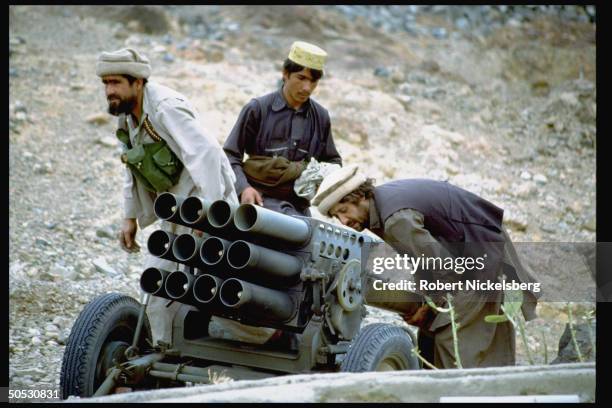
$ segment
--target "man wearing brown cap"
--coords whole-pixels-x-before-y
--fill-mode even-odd
[[[485,268],[460,274],[452,270],[418,270],[415,277],[429,281],[458,282],[467,279],[492,280],[496,282],[502,273],[509,279],[521,282],[535,282],[532,273],[521,262],[502,224],[503,210],[483,198],[446,182],[423,179],[403,179],[375,186],[373,180],[360,173],[356,165],[345,167],[326,176],[313,200],[321,214],[339,218],[341,223],[360,231],[366,228],[379,236],[398,253],[415,257],[446,258],[486,256]],[[500,307],[505,299],[503,291],[460,290],[453,293],[453,306],[457,317],[459,357],[464,368],[509,365],[515,365],[515,330],[509,322],[495,324],[485,322],[484,316],[502,314]],[[408,323],[419,326],[418,347],[426,359],[439,368],[455,368],[455,360],[452,330],[448,313],[437,313],[424,302],[419,307],[398,309],[417,311],[409,316],[402,316]],[[538,293],[523,291],[522,312],[526,320],[534,319]],[[431,296],[439,306],[446,306],[441,293],[424,291],[420,294]]]
[[[311,159],[341,165],[341,158],[335,147],[332,135],[330,119],[327,110],[310,97],[323,74],[326,52],[315,45],[301,41],[295,41],[292,46],[283,66],[283,84],[281,89],[250,101],[242,110],[234,126],[223,147],[236,175],[235,187],[241,203],[252,203],[290,215],[310,215],[308,199],[295,193],[295,182]],[[249,159],[243,162],[245,152],[249,155]]]
[[[128,252],[137,252],[139,247],[135,239],[138,227],[144,228],[156,221],[153,204],[157,194],[166,191],[182,196],[196,195],[211,201],[221,199],[238,204],[234,186],[235,176],[225,155],[216,139],[202,128],[199,114],[185,96],[167,87],[148,80],[151,70],[149,60],[134,49],[126,48],[113,52],[104,52],[99,55],[95,73],[101,78],[108,103],[108,112],[118,117],[117,137],[121,140],[124,152],[121,158],[126,167],[125,180],[123,189],[124,203],[124,218],[119,237],[121,247]],[[151,324],[154,344],[159,340],[171,342],[172,318],[180,306],[178,301],[166,308],[164,299],[153,296],[147,309]],[[244,328],[240,323],[214,317],[215,322],[222,321],[225,329],[239,339],[263,342],[271,336],[273,329]],[[155,267],[172,271],[176,269],[175,263],[148,255],[144,268]],[[173,223],[161,222],[161,228],[175,234],[190,233],[189,229]]]

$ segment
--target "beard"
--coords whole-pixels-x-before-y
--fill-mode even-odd
[[[116,99],[108,100],[108,112],[112,115],[117,116],[121,114],[127,114],[131,112],[134,108],[136,104],[136,97],[132,97],[128,99],[118,99],[118,104]]]

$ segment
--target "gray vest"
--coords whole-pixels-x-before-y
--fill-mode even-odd
[[[374,197],[383,228],[386,221],[392,214],[403,209],[415,209],[424,215],[424,228],[455,256],[468,256],[476,258],[487,254],[486,269],[479,274],[480,278],[494,279],[498,271],[502,259],[505,239],[502,233],[503,210],[490,202],[470,192],[445,182],[425,179],[405,179],[390,182],[376,187],[374,191]]]

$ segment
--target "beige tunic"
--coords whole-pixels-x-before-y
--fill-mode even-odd
[[[140,123],[134,123],[130,114],[119,117],[119,126],[127,129],[132,145],[155,142],[141,125],[147,117],[155,130],[182,162],[184,168],[177,184],[167,191],[180,196],[196,195],[211,201],[221,199],[237,204],[238,200],[234,188],[235,176],[227,158],[216,139],[202,128],[199,114],[185,96],[167,87],[149,81],[144,88],[143,107]],[[126,167],[124,189],[124,218],[137,218],[140,228],[145,228],[157,220],[153,208],[155,194],[148,192]],[[147,310],[153,333],[153,341],[161,340],[171,342],[172,319],[181,304],[175,301],[170,307],[165,307],[168,301],[158,297],[152,296]],[[264,328],[254,328],[220,318],[213,318],[213,324],[222,325],[224,335],[245,341],[262,342],[268,339],[275,330]],[[176,269],[175,263],[148,255],[145,264],[145,269],[152,266],[172,271]],[[190,233],[191,229],[168,222],[161,222],[161,228],[175,234]]]

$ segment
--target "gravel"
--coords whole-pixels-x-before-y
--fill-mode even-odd
[[[591,6],[321,6],[296,9],[305,15],[298,28],[313,34],[321,31],[308,25],[323,21],[336,31],[337,40],[322,36],[330,51],[330,71],[321,83],[317,97],[330,110],[336,142],[347,163],[358,161],[378,182],[404,177],[444,178],[505,207],[510,236],[516,241],[595,242],[595,79],[587,69],[595,50],[587,34],[594,30],[595,9]],[[70,329],[86,303],[101,293],[118,292],[139,298],[138,278],[144,261],[146,238],[157,226],[139,232],[140,254],[129,255],[121,251],[115,238],[122,219],[121,185],[123,176],[114,135],[115,119],[106,113],[102,88],[92,71],[97,52],[133,44],[151,58],[157,78],[187,94],[196,103],[221,143],[243,104],[254,94],[266,93],[279,79],[268,58],[278,58],[278,44],[287,45],[295,27],[279,20],[277,29],[264,29],[261,41],[247,36],[253,21],[275,22],[257,18],[265,9],[213,6],[168,6],[164,8],[178,28],[156,35],[122,28],[125,24],[111,18],[113,7],[75,7],[11,6],[10,10],[9,109],[9,385],[12,389],[45,383],[58,388],[62,355]],[[538,308],[542,317],[526,324],[530,347],[542,363],[544,343],[552,361],[567,320],[562,307],[548,304]],[[371,308],[365,323],[378,321],[403,324],[397,315]],[[517,336],[517,363],[527,364],[525,346]],[[563,63],[540,68],[537,61],[553,59],[557,54],[564,56]],[[533,93],[533,74],[548,73],[537,88],[549,91]],[[363,56],[354,66],[337,62],[352,55]],[[376,36],[362,28],[361,19],[378,28]],[[252,42],[259,47],[256,55],[242,51]],[[562,46],[569,31],[578,45]],[[368,57],[378,52],[398,59]],[[527,36],[533,28],[542,35]],[[552,24],[540,26],[540,18]],[[414,54],[399,54],[397,48]],[[420,136],[428,128],[430,137]]]

